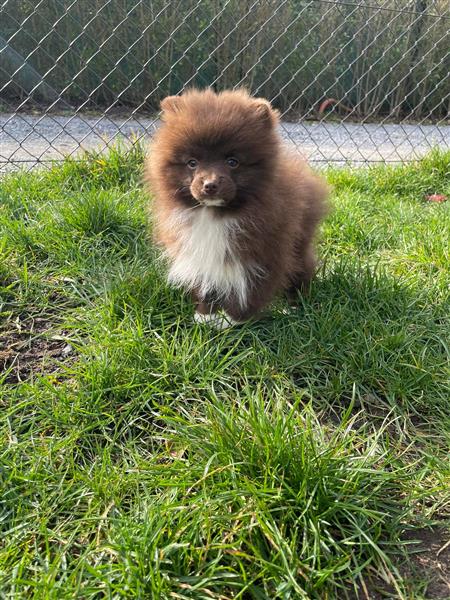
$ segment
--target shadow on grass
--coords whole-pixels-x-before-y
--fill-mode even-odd
[[[355,410],[364,410],[365,414],[385,417],[389,412],[398,416],[408,415],[414,423],[428,423],[429,419],[448,412],[446,385],[446,366],[448,360],[446,342],[446,327],[449,304],[444,294],[440,297],[433,291],[393,276],[380,267],[370,268],[355,264],[342,263],[330,273],[315,283],[310,297],[300,298],[298,308],[288,315],[275,312],[273,318],[248,330],[258,354],[265,356],[274,373],[282,373],[290,379],[297,389],[307,391],[319,408],[338,414],[352,403]]]

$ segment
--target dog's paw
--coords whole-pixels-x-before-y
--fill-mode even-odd
[[[233,319],[225,313],[223,314],[214,313],[204,314],[195,311],[194,318],[194,322],[201,324],[206,324],[218,330],[223,330],[231,327],[235,325],[239,324],[239,322]]]
[[[219,316],[215,313],[211,313],[205,314],[197,312],[195,312],[194,315],[194,322],[200,324],[209,324],[215,319]]]

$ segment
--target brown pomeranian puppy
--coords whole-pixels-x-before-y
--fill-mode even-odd
[[[162,102],[163,124],[155,136],[146,164],[146,178],[154,195],[153,210],[155,240],[164,247],[169,263],[168,282],[191,291],[196,305],[195,321],[210,322],[219,327],[243,321],[255,316],[281,291],[292,292],[307,287],[315,271],[314,238],[316,229],[325,211],[326,186],[299,157],[283,148],[277,129],[278,114],[265,99],[250,97],[245,90],[216,92],[209,90],[189,90],[181,96],[166,97]]]

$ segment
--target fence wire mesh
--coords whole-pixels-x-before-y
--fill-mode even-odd
[[[88,0],[4,0],[0,5],[0,168],[57,161],[87,148],[105,149],[121,137],[135,143],[150,135],[158,125],[158,102],[167,94],[176,94],[190,86],[211,86],[217,89],[245,86],[255,94],[267,97],[282,112],[282,134],[313,162],[338,163],[396,162],[414,159],[436,146],[450,148],[450,1],[439,0]]]

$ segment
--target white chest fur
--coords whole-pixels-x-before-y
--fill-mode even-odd
[[[205,207],[197,209],[177,212],[174,216],[174,226],[178,231],[179,244],[177,252],[171,256],[171,263],[168,278],[172,284],[190,289],[196,288],[202,297],[211,295],[218,300],[232,294],[236,296],[240,305],[244,307],[247,302],[248,291],[254,276],[258,270],[255,266],[242,264],[237,250],[238,238],[240,227],[238,219],[231,217],[218,217],[212,209]]]

